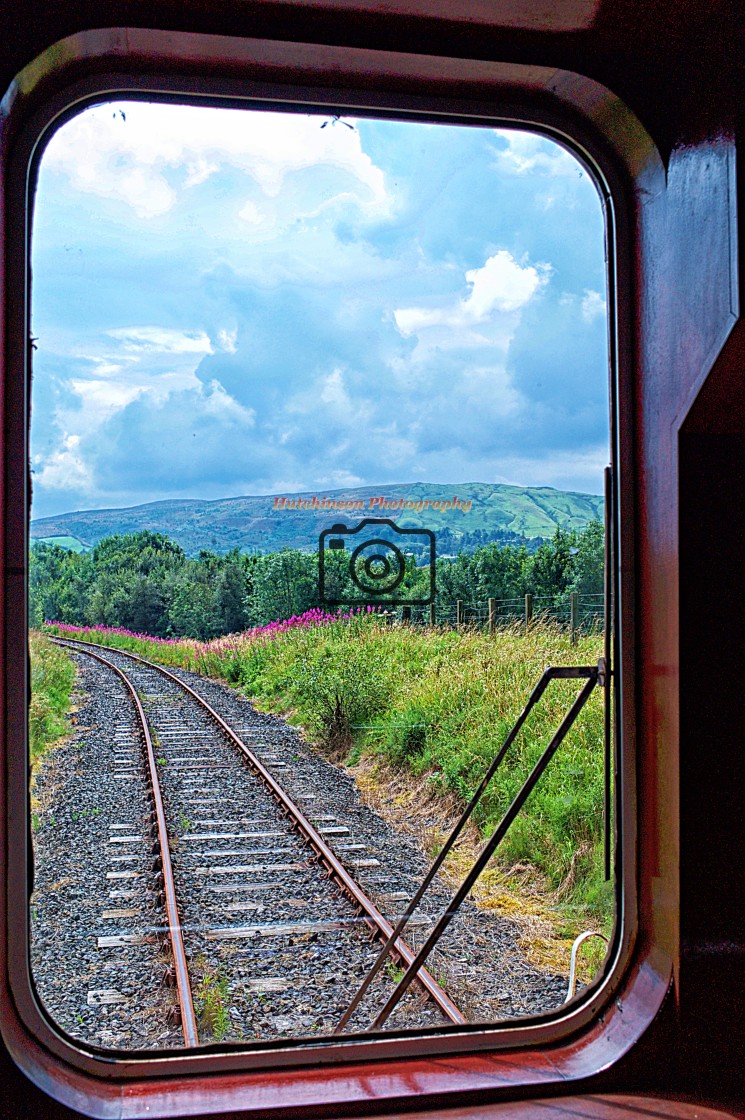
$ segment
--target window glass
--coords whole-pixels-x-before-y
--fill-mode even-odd
[[[39,1000],[63,1031],[89,1044],[115,1050],[142,1050],[367,1031],[503,1021],[556,1011],[568,997],[571,944],[590,931],[579,953],[579,988],[598,972],[613,925],[612,886],[603,879],[603,695],[592,674],[552,682],[518,734],[425,894],[408,907],[548,665],[595,667],[603,651],[603,470],[609,459],[607,320],[602,207],[588,171],[566,150],[539,135],[497,128],[123,101],[89,107],[54,133],[41,160],[33,223],[30,616],[33,887],[31,965]],[[588,701],[462,906],[452,899],[583,685]],[[342,1017],[407,907],[411,918],[347,1022]],[[437,924],[446,926],[416,979],[388,1014],[387,1003]],[[188,684],[234,732],[231,739],[180,682]],[[134,695],[112,665],[130,678],[149,729],[141,731]],[[176,679],[128,657],[129,652],[168,667]],[[103,645],[103,663],[75,641]]]

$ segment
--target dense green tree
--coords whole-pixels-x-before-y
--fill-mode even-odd
[[[325,555],[325,597],[321,601],[317,554],[288,549],[265,555],[241,555],[236,548],[225,555],[204,551],[195,558],[187,558],[182,548],[161,534],[147,531],[104,538],[90,554],[78,554],[50,543],[33,544],[30,557],[29,595],[31,624],[39,625],[45,620],[118,626],[162,636],[188,636],[203,640],[296,615],[335,599],[343,605],[359,603],[364,596],[351,579],[349,550],[328,550]],[[438,604],[451,607],[458,598],[467,604],[484,603],[489,598],[514,599],[529,592],[560,607],[573,590],[583,595],[602,593],[604,532],[601,522],[592,522],[581,533],[557,529],[554,537],[531,552],[524,543],[503,545],[490,541],[472,551],[438,559],[436,575]],[[429,592],[430,568],[413,554],[406,554],[406,576],[393,598],[426,598]],[[385,607],[385,595],[374,599]]]
[[[318,568],[316,553],[306,553],[293,549],[284,549],[259,558],[253,568],[251,595],[245,605],[250,622],[254,625],[261,625],[270,621],[292,617],[319,605]]]
[[[89,595],[91,564],[89,557],[50,543],[40,542],[31,548],[29,568],[29,603],[31,624],[38,627],[46,620],[56,620],[68,622],[78,622],[84,619]]]
[[[567,590],[571,581],[572,558],[576,537],[573,533],[557,528],[551,541],[543,543],[531,557],[528,567],[526,590],[539,597],[562,596]]]
[[[584,532],[576,535],[576,548],[573,554],[570,590],[581,595],[593,595],[602,594],[604,581],[604,557],[605,535],[604,525],[599,521],[593,521],[588,524]]]

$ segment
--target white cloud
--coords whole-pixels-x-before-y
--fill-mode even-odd
[[[60,336],[55,351],[70,371],[67,378],[59,382],[63,393],[52,422],[57,433],[52,450],[39,456],[35,482],[37,486],[58,490],[76,487],[88,494],[93,486],[93,473],[85,460],[105,424],[138,399],[146,399],[152,407],[162,406],[172,395],[189,391],[195,393],[196,408],[227,425],[251,427],[255,419],[253,411],[234,400],[218,381],[212,381],[206,389],[196,376],[196,368],[203,357],[214,352],[209,338],[203,330],[184,330],[148,325],[111,329],[87,339],[83,346],[66,346],[64,336]],[[222,339],[223,349],[235,348],[235,332],[225,331]]]
[[[235,353],[237,349],[237,338],[238,334],[237,329],[221,329],[218,333],[218,342],[222,350],[228,353]]]
[[[515,414],[522,408],[530,408],[529,403],[514,386],[505,368],[498,366],[485,367],[477,366],[464,371],[462,382],[462,392],[465,414],[486,413],[502,421]]]
[[[102,422],[138,397],[142,391],[141,386],[104,380],[72,378],[69,384],[70,389],[79,397],[87,412],[95,415],[93,423]]]
[[[61,490],[76,489],[86,494],[90,493],[92,488],[92,479],[90,469],[83,459],[80,449],[80,435],[64,433],[59,449],[46,458],[41,469],[35,472],[34,484],[52,490]]]
[[[110,337],[122,341],[125,350],[141,352],[155,352],[175,354],[209,354],[213,352],[209,337],[202,331],[188,332],[151,326],[110,329],[107,333]]]
[[[203,413],[217,419],[244,427],[253,427],[255,423],[255,410],[242,405],[229,394],[218,380],[212,379],[205,392],[200,385],[198,406]]]
[[[260,211],[256,204],[249,200],[244,205],[238,213],[239,218],[251,226],[258,228],[271,223],[265,214]]]
[[[496,129],[495,133],[505,146],[495,151],[497,169],[502,172],[513,175],[543,174],[552,177],[572,177],[577,178],[586,174],[578,160],[566,150],[554,142],[543,138],[535,133]]]
[[[318,378],[301,391],[293,395],[287,402],[286,411],[288,415],[301,415],[306,425],[313,417],[319,417],[319,431],[323,424],[343,425],[348,431],[363,430],[370,420],[374,410],[366,395],[353,395],[347,387],[344,371],[337,367]],[[297,435],[297,429],[293,429],[286,435],[289,440]]]
[[[606,310],[606,304],[605,300],[599,292],[589,289],[585,289],[581,305],[581,309],[582,317],[585,322],[590,323],[600,316],[605,316]]]
[[[531,266],[521,267],[507,250],[502,250],[488,258],[484,267],[466,272],[466,279],[473,287],[463,306],[464,313],[473,320],[481,321],[495,310],[507,312],[517,310],[529,302],[547,277],[547,266],[538,265],[538,270]]]
[[[360,476],[344,469],[330,471],[329,473],[316,476],[313,484],[320,489],[337,489],[352,488],[364,485],[364,479]],[[303,489],[297,485],[296,490]]]
[[[607,443],[567,450],[554,448],[546,451],[544,456],[524,457],[509,453],[500,458],[500,470],[523,486],[553,486],[557,488],[598,494],[602,491],[603,472],[608,460],[609,452]]]
[[[66,174],[75,190],[121,201],[131,207],[139,218],[150,219],[171,211],[181,191],[195,187],[227,167],[250,177],[268,199],[278,197],[288,174],[322,164],[347,173],[358,182],[353,198],[358,205],[380,211],[388,206],[384,175],[362,149],[359,132],[352,128],[322,128],[318,116],[124,102],[104,104],[85,111],[61,127],[52,138],[43,157],[43,167]],[[252,209],[244,206],[240,216],[251,222]]]
[[[488,258],[483,266],[466,272],[465,278],[472,288],[465,298],[445,306],[426,308],[419,307],[403,308],[394,311],[395,322],[401,334],[407,337],[429,327],[444,326],[455,328],[468,328],[484,323],[498,312],[508,313],[517,311],[526,305],[547,281],[550,270],[550,265],[520,265],[507,250],[501,250]],[[474,341],[483,343],[485,338],[477,336]]]

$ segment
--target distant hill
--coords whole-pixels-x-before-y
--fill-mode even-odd
[[[441,552],[458,550],[459,542],[470,548],[489,539],[507,543],[525,539],[552,537],[557,527],[579,530],[592,520],[603,518],[603,496],[557,490],[549,487],[527,488],[498,484],[460,484],[452,486],[423,483],[345,489],[279,496],[251,496],[212,500],[167,500],[126,508],[80,511],[34,520],[31,524],[31,538],[55,542],[67,548],[90,548],[108,535],[132,533],[146,529],[163,533],[180,544],[189,556],[206,549],[222,553],[236,547],[245,552],[267,552],[289,547],[310,550],[316,547],[319,533],[337,522],[352,525],[365,516],[389,517],[402,527],[430,528],[443,538]],[[435,505],[417,509],[426,502]]]

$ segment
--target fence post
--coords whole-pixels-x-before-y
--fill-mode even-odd
[[[571,593],[570,598],[570,634],[571,644],[575,645],[577,641],[578,611],[578,597],[577,593]]]
[[[436,626],[436,605],[434,601],[430,603],[429,615],[430,617],[430,626],[432,627]]]
[[[411,620],[411,606],[402,606],[402,624],[410,624]]]
[[[527,593],[525,596],[525,627],[528,628],[531,622],[533,613],[533,597],[531,593]]]
[[[459,598],[456,602],[456,625],[457,629],[461,628],[463,624],[463,601]]]
[[[488,610],[489,632],[490,636],[493,636],[495,632],[496,620],[496,598],[489,597],[488,602]]]

